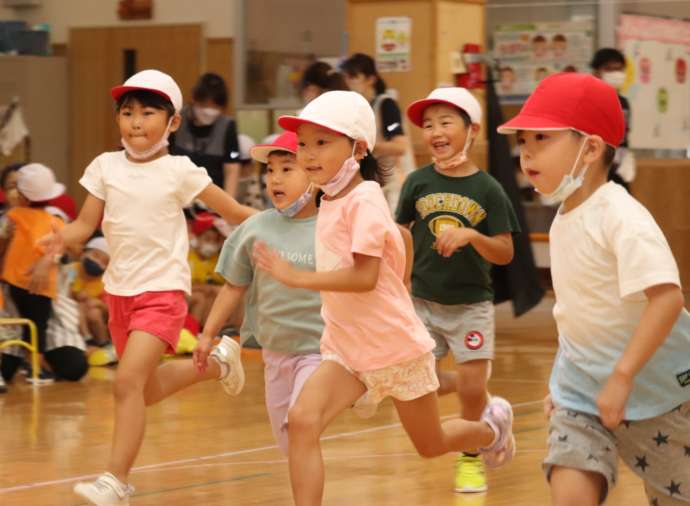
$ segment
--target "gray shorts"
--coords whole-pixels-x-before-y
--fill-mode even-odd
[[[619,456],[633,472],[643,480],[649,501],[652,506],[690,505],[690,401],[665,414],[651,419],[623,423],[613,431],[606,429],[597,417],[577,411],[557,408],[551,416],[548,440],[548,454],[542,466],[549,480],[553,465],[595,472],[604,476],[608,487],[602,491],[601,504],[605,500],[608,493],[616,484],[618,471],[617,462]]]
[[[456,363],[460,364],[474,360],[493,359],[494,355],[495,333],[494,308],[493,302],[488,301],[472,304],[445,305],[419,298],[413,297],[414,306],[417,314],[436,343],[433,353],[436,359],[440,360],[452,351]]]

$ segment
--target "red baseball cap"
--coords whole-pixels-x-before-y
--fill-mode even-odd
[[[197,214],[191,224],[192,233],[197,236],[201,234],[207,230],[215,226],[214,223],[215,217],[213,214],[206,212],[202,212]]]
[[[251,158],[262,163],[268,163],[269,154],[275,151],[280,151],[290,153],[294,155],[297,152],[298,140],[296,133],[289,131],[287,131],[278,136],[271,144],[259,144],[252,147],[250,151]]]
[[[510,134],[520,130],[574,130],[590,135],[598,135],[608,144],[617,148],[625,137],[625,120],[616,90],[605,82],[589,74],[568,72],[555,74],[543,79],[525,103],[516,117],[498,127],[498,132],[502,134]]]

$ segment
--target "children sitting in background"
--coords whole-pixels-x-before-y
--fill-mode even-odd
[[[220,218],[208,212],[203,212],[198,214],[191,223],[191,229],[194,239],[190,248],[188,259],[191,271],[192,283],[192,292],[189,305],[189,312],[200,324],[204,323],[220,287],[224,282],[222,277],[215,271],[222,245],[225,238],[221,231]]]

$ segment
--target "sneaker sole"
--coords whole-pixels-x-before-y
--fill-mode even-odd
[[[233,354],[229,362],[231,370],[230,375],[234,370],[237,375],[239,380],[234,389],[230,389],[221,379],[221,383],[226,393],[232,396],[237,396],[243,390],[245,383],[245,374],[241,360],[241,347],[234,339],[227,337],[223,337],[223,341],[232,348],[232,352]]]
[[[457,493],[480,493],[488,491],[488,486],[483,486],[485,487],[473,488],[457,488],[459,487],[454,488],[454,492]]]
[[[88,488],[90,485],[90,483],[85,483],[81,482],[76,484],[73,488],[73,492],[80,497],[84,499],[97,506],[106,506],[104,503],[98,503],[88,492]],[[114,504],[111,501],[107,506],[130,506],[129,500],[127,499]]]

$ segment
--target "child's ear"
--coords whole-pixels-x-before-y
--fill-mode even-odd
[[[356,142],[355,153],[355,159],[359,161],[366,157],[367,153],[367,145],[366,141],[362,140],[357,140]]]
[[[172,133],[178,130],[181,124],[181,116],[179,113],[175,113],[173,117],[172,116],[172,120],[170,128],[170,133]]]
[[[596,135],[591,135],[587,141],[587,145],[584,151],[583,156],[584,163],[591,164],[598,160],[603,158],[607,146],[604,140],[600,136]]]
[[[480,125],[476,123],[472,123],[470,127],[470,131],[474,139],[475,138],[476,140],[477,135],[478,135],[481,128],[481,126]]]

